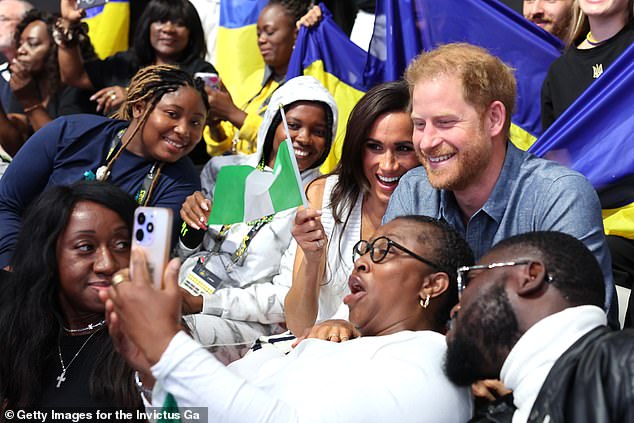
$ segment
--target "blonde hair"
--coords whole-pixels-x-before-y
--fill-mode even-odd
[[[444,44],[429,52],[425,52],[416,57],[409,65],[405,72],[405,78],[408,83],[411,94],[416,83],[422,80],[427,80],[441,76],[456,76],[462,81],[463,96],[466,102],[482,113],[495,101],[500,101],[506,109],[506,116],[503,131],[507,138],[510,132],[511,116],[515,107],[517,87],[513,69],[483,48],[465,43]]]
[[[588,18],[581,9],[579,5],[579,0],[574,0],[572,7],[572,11],[571,24],[570,22],[568,33],[565,39],[566,47],[575,46],[582,42],[590,31],[590,26]],[[628,17],[624,25],[626,25],[634,20],[634,0],[629,0],[628,8],[629,10]]]

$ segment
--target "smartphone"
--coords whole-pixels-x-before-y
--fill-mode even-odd
[[[169,255],[171,244],[173,218],[171,209],[158,207],[138,207],[135,212],[133,230],[132,248],[138,247],[144,250],[149,272],[154,286],[161,288],[163,287],[163,274],[169,260]],[[133,273],[133,263],[131,262],[131,270]]]
[[[87,9],[103,5],[109,2],[109,0],[77,0],[77,8],[82,9]]]
[[[218,89],[219,79],[219,77],[217,73],[198,72],[194,74],[194,76],[202,79],[206,85],[213,89]]]

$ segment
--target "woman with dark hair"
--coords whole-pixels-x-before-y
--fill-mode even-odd
[[[13,96],[5,112],[0,106],[0,146],[11,156],[15,155],[19,149],[30,135],[58,116],[95,111],[88,99],[89,94],[73,87],[64,86],[60,79],[58,63],[58,49],[53,38],[54,26],[58,16],[35,9],[30,9],[18,25],[15,33],[16,55],[10,64],[11,78],[9,83]],[[94,52],[88,40],[82,40],[84,58],[94,56]]]
[[[367,239],[379,227],[390,198],[403,174],[419,164],[412,143],[412,123],[409,114],[409,89],[403,81],[385,83],[373,88],[357,103],[349,118],[340,161],[332,174],[316,180],[307,189],[309,209],[300,208],[296,216],[293,235],[297,245],[293,269],[292,286],[285,300],[286,324],[295,336],[299,336],[316,322],[336,317],[346,318],[346,309],[342,307],[342,299],[349,291],[347,280],[351,267],[352,246],[360,239]]]
[[[135,366],[156,378],[152,398],[153,406],[163,406],[168,392],[179,407],[205,407],[211,421],[239,423],[304,422],[352,423],[357,422],[444,423],[469,421],[472,409],[471,398],[466,388],[459,388],[449,382],[443,371],[444,356],[447,346],[443,334],[450,310],[457,300],[456,267],[465,263],[472,263],[473,256],[466,241],[448,225],[431,218],[401,216],[377,229],[370,238],[358,241],[354,249],[354,269],[349,276],[351,293],[344,299],[350,310],[350,320],[360,336],[346,342],[337,343],[316,339],[304,339],[286,356],[272,348],[256,351],[226,367],[182,331],[178,324],[181,306],[176,277],[178,261],[171,262],[165,273],[166,288],[162,291],[151,286],[141,251],[133,251],[134,271],[131,280],[121,271],[122,281],[100,294],[112,323],[109,328],[121,351],[146,358],[148,366]],[[151,385],[151,378],[143,382]]]
[[[211,90],[209,94],[212,115],[216,120],[214,125],[209,126],[210,131],[204,131],[209,155],[218,155],[230,149],[241,154],[251,154],[256,151],[258,130],[272,94],[277,88],[285,83],[288,66],[298,32],[297,22],[308,12],[311,0],[270,0],[260,12],[257,23],[258,47],[266,66],[247,77],[242,83],[242,97],[233,99],[230,93],[225,89]]]
[[[0,181],[0,267],[7,267],[21,223],[21,214],[31,201],[48,186],[69,184],[82,179],[106,180],[134,195],[138,204],[173,208],[176,216],[185,197],[200,188],[199,177],[187,155],[200,141],[208,109],[207,97],[201,79],[194,79],[189,73],[172,66],[156,65],[142,68],[133,79],[127,93],[127,100],[114,119],[93,115],[75,115],[57,119],[33,135],[16,156]]]
[[[74,39],[75,35],[81,33],[80,19],[84,16],[84,9],[77,9],[76,0],[61,0],[62,19],[58,23],[59,43],[59,61],[62,81],[70,85],[96,92],[91,98],[97,102],[97,110],[106,113],[116,110],[124,101],[126,97],[125,91],[133,75],[140,69],[146,66],[156,64],[176,65],[192,75],[197,72],[216,72],[215,68],[204,60],[206,50],[203,28],[195,8],[188,0],[153,0],[148,4],[140,18],[131,49],[118,53],[103,60],[82,61]],[[205,150],[205,146],[201,143],[190,156],[195,164],[205,164],[209,158]]]
[[[20,233],[12,262],[13,270],[4,284],[0,298],[0,334],[3,344],[0,360],[0,410],[48,407],[111,407],[130,409],[143,407],[135,385],[133,372],[115,351],[105,326],[104,305],[98,300],[98,292],[108,288],[116,271],[129,266],[130,240],[135,202],[130,196],[113,185],[94,181],[81,181],[74,185],[52,187],[36,199],[24,217],[25,229]]]
[[[228,225],[206,225],[214,200],[214,191],[219,171],[226,165],[248,165],[262,168],[264,172],[272,172],[275,163],[277,148],[286,137],[279,108],[267,109],[259,132],[257,153],[247,156],[238,155],[213,157],[201,172],[202,191],[188,197],[181,210],[184,223],[178,249],[180,257],[185,259],[178,278],[183,285],[201,278],[215,286],[216,292],[194,297],[184,293],[189,312],[204,312],[190,319],[203,344],[235,343],[252,341],[263,335],[269,335],[282,331],[280,324],[284,322],[283,303],[291,278],[278,278],[280,262],[291,241],[291,230],[295,209],[285,210],[255,221]],[[273,94],[272,101],[277,105],[283,105],[298,167],[304,184],[315,179],[320,174],[318,168],[327,157],[337,128],[337,108],[334,98],[314,77],[300,76],[290,80]]]

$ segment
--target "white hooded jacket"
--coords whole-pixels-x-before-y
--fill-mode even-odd
[[[233,224],[218,247],[216,239],[221,227],[216,225],[210,226],[204,237],[202,248],[190,250],[179,241],[178,254],[184,260],[179,276],[179,281],[184,280],[201,257],[205,257],[205,267],[222,280],[222,287],[213,294],[204,296],[203,313],[229,319],[271,324],[285,321],[283,309],[284,300],[291,283],[282,285],[273,281],[274,276],[278,274],[282,257],[289,246],[292,237],[291,232],[296,209],[290,209],[276,214],[271,222],[263,226],[252,239],[241,261],[232,262],[231,257],[241,245],[245,236],[251,228],[247,223]],[[280,104],[286,106],[298,101],[317,101],[325,104],[331,110],[331,145],[337,126],[337,108],[334,98],[314,77],[301,76],[289,80],[274,92],[258,133],[257,153],[245,156],[222,156],[212,158],[205,166],[201,174],[202,193],[213,202],[213,193],[218,173],[222,166],[247,164],[256,167],[261,160],[265,139]],[[302,172],[303,183],[307,184],[319,175],[318,164],[312,168]],[[210,252],[219,247],[219,253]]]

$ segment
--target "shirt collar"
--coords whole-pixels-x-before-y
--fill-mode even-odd
[[[525,153],[513,145],[512,141],[507,143],[505,159],[500,174],[492,191],[487,200],[480,210],[484,212],[498,223],[500,222],[507,207],[508,200],[511,196],[516,181],[517,181],[523,159]],[[442,217],[455,223],[456,219],[462,223],[459,207],[452,191],[441,190],[440,195],[440,213]],[[454,211],[459,212],[457,217]]]

